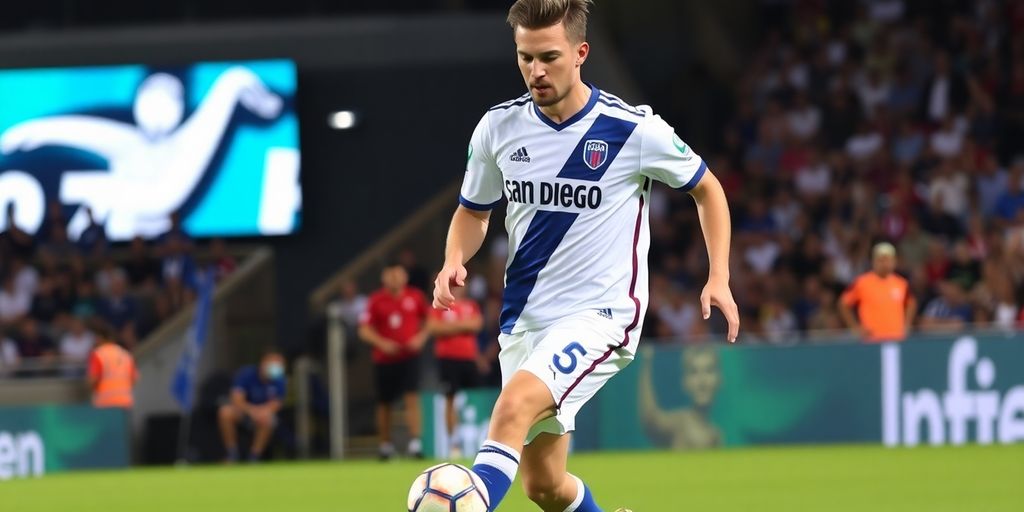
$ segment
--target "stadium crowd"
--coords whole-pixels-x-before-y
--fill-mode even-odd
[[[930,17],[927,6],[898,0],[844,3],[854,14],[846,18],[830,10],[837,2],[804,1],[772,4],[777,25],[766,36],[735,88],[734,112],[717,148],[704,148],[703,155],[725,186],[733,209],[734,235],[732,286],[742,314],[746,340],[786,343],[799,339],[793,332],[843,329],[836,300],[858,274],[870,269],[870,250],[879,241],[891,242],[897,249],[899,270],[921,308],[912,331],[959,330],[972,323],[1012,328],[1024,320],[1024,153],[1019,144],[1024,132],[1024,2],[965,1],[953,16]],[[695,211],[686,195],[655,186],[651,202],[652,248],[652,297],[649,329],[657,337],[701,339],[707,327],[700,319],[698,297],[707,269]]]
[[[196,275],[195,245],[183,230],[176,215],[171,217],[171,229],[151,241],[136,236],[126,248],[111,249],[102,225],[92,220],[73,242],[69,237],[61,204],[51,203],[44,221],[33,235],[17,224],[15,203],[4,206],[5,220],[0,237],[0,376],[63,375],[84,376],[84,366],[97,341],[98,332],[106,332],[126,348],[132,349],[157,326],[193,300]],[[210,264],[220,278],[235,268],[235,261],[220,240],[210,242]]]

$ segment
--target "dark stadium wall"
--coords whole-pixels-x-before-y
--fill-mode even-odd
[[[391,68],[359,67],[336,72],[309,71],[300,76],[303,160],[303,226],[297,235],[272,240],[276,257],[280,341],[287,347],[297,348],[305,342],[309,292],[341,266],[349,261],[463,174],[467,142],[480,116],[490,106],[523,93],[515,66],[502,62],[467,65],[406,66]],[[334,130],[327,127],[326,113],[337,109],[357,111],[361,123],[353,130]],[[458,197],[451,197],[453,210]]]

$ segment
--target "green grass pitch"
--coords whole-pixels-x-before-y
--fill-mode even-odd
[[[617,453],[573,455],[569,468],[590,483],[601,505],[609,512],[622,505],[639,512],[710,511],[850,511],[995,512],[1024,510],[1024,445],[979,447],[892,449],[868,446],[743,449],[698,453]],[[51,475],[36,479],[0,482],[0,510],[21,512],[52,511],[81,512],[201,512],[266,511],[335,512],[358,511],[386,512],[403,510],[408,485],[429,462],[402,461],[385,464],[368,461],[341,462],[285,463],[252,466],[167,468]],[[500,509],[507,512],[537,510],[527,502],[517,484]]]

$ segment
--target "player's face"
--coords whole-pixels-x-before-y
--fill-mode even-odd
[[[683,386],[693,401],[694,405],[698,408],[706,408],[712,403],[720,383],[720,375],[718,369],[716,354],[703,350],[684,357],[684,370]]]
[[[404,268],[400,266],[394,266],[384,270],[382,277],[382,282],[385,287],[393,291],[398,291],[405,287],[408,281],[408,276]]]
[[[896,260],[895,256],[885,255],[874,256],[873,265],[875,272],[881,275],[887,275],[895,271],[896,264]]]
[[[580,79],[580,66],[586,58],[590,47],[586,42],[574,43],[569,40],[563,23],[559,23],[549,27],[538,29],[528,29],[518,26],[515,31],[515,40],[517,47],[518,65],[535,104],[544,107],[555,105],[565,98]]]

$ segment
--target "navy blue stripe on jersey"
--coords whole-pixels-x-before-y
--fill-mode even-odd
[[[528,299],[536,283],[539,274],[546,266],[550,258],[579,214],[574,212],[541,210],[536,212],[511,263],[506,271],[506,283],[503,295],[503,305],[499,319],[501,332],[509,334],[525,308]]]
[[[640,117],[644,117],[644,114],[638,111],[632,110],[622,106],[609,102],[601,97],[598,102],[609,107],[614,108],[635,116]]]
[[[501,199],[489,204],[482,204],[473,202],[467,199],[460,194],[459,199],[460,204],[469,209],[477,211],[488,211],[492,210],[500,204]]]
[[[602,93],[599,99],[605,105],[620,109],[634,115],[643,117],[645,115],[642,111],[631,106],[612,96]]]
[[[518,100],[512,103],[498,105],[490,108],[489,107],[488,111],[502,110],[508,110],[506,109],[522,106],[531,103],[533,99],[526,99],[524,100]]]
[[[602,114],[601,113],[581,139],[556,177],[595,181],[600,180],[637,126],[637,123]],[[588,142],[602,142],[606,144],[606,154],[603,161],[595,167],[588,166],[588,158],[597,158],[600,162],[600,155],[594,157],[592,151],[588,150]]]
[[[593,84],[588,84],[591,89],[591,95],[586,105],[581,110],[571,117],[561,123],[557,123],[545,115],[535,103],[534,110],[539,119],[553,129],[560,131],[570,126],[584,117],[593,109],[599,98],[600,92]]]
[[[707,168],[706,162],[702,160],[701,164],[698,169],[688,182],[682,186],[676,190],[689,191],[696,187],[700,180],[706,172]]]

